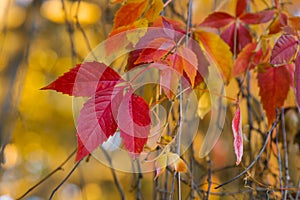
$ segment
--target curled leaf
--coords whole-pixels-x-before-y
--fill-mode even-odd
[[[242,119],[239,104],[237,104],[237,108],[232,122],[232,127],[234,139],[234,148],[237,160],[236,163],[236,165],[239,165],[240,161],[241,163],[243,152],[243,144],[242,127]]]

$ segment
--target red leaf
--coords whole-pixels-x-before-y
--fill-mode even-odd
[[[77,152],[76,161],[80,160],[95,149],[104,142],[111,136],[114,134],[117,128],[117,124],[115,120],[115,116],[117,116],[117,109],[121,101],[123,94],[123,87],[117,87],[115,88],[110,88],[97,92],[95,96],[91,97],[84,105],[80,112],[78,119],[77,132],[78,138],[78,148]]]
[[[296,52],[298,43],[298,40],[293,35],[289,35],[285,34],[286,35],[282,35],[277,41],[272,51],[270,62],[273,65],[283,65],[289,63],[294,56]]]
[[[236,35],[236,40],[235,39],[235,33],[236,23],[234,23],[223,31],[221,35],[221,37],[231,48],[232,53],[234,53],[234,41],[236,41],[236,52],[238,54],[247,44],[252,42],[252,38],[249,32],[249,31],[244,25],[240,24],[239,25],[237,28]]]
[[[285,66],[275,67],[270,67],[266,68],[264,72],[260,72],[257,77],[258,79],[258,85],[260,89],[259,94],[261,97],[261,101],[263,105],[263,107],[266,112],[269,124],[270,125],[272,124],[276,117],[276,108],[281,108],[284,104],[284,102],[287,97],[290,85],[292,82],[292,73],[291,66],[289,65],[283,65]]]
[[[166,55],[170,52],[170,50],[176,46],[176,43],[173,41],[169,39],[163,38],[157,38],[150,42],[146,48],[141,52],[138,58],[135,62],[134,64],[148,63],[152,62],[159,61]]]
[[[296,59],[295,62],[295,78],[296,76],[295,85],[296,83],[295,88],[296,96],[298,107],[299,113],[300,111],[300,53],[299,51]]]
[[[234,139],[234,148],[237,159],[236,164],[237,166],[241,162],[243,153],[243,144],[242,127],[242,118],[241,116],[239,104],[237,104],[236,112],[235,113],[234,117],[232,121],[232,127]]]
[[[142,152],[143,148],[147,141],[150,131],[151,120],[150,115],[150,110],[148,105],[143,98],[132,93],[128,92],[125,96],[123,100],[120,105],[118,115],[117,117],[118,121],[118,125],[120,129],[120,135],[123,140],[126,149],[130,152],[138,154]]]
[[[233,76],[236,76],[246,72],[246,71],[249,67],[249,70],[253,69],[260,61],[263,55],[262,54],[262,49],[257,50],[257,43],[249,43],[249,44],[245,46],[241,52],[239,54],[235,62],[233,70]]]
[[[221,27],[229,25],[230,23],[235,21],[235,18],[227,13],[223,12],[215,12],[209,15],[204,20],[200,25],[201,26],[205,26],[217,28],[221,28]]]
[[[90,154],[90,152],[86,149],[84,144],[82,142],[78,134],[78,133],[76,134],[77,138],[77,152],[75,162],[80,161],[82,159],[86,156]]]
[[[68,72],[61,76],[56,80],[47,86],[40,89],[43,90],[55,90],[59,92],[77,97],[80,96],[89,97],[94,95],[97,90],[103,90],[108,88],[113,87],[120,81],[122,81],[121,77],[114,70],[102,63],[100,63],[93,61],[95,62],[86,62],[82,64],[78,64],[75,68],[73,68]]]
[[[114,21],[114,25],[113,30],[122,26],[126,26],[131,24],[138,20],[139,16],[140,18],[145,9],[148,2],[148,0],[139,0],[141,1],[127,3],[120,8],[115,15]]]
[[[256,13],[246,13],[241,16],[240,15],[240,20],[245,23],[248,24],[256,24],[265,23],[271,20],[274,16],[274,11],[272,10],[265,10],[267,11],[263,11]]]
[[[236,17],[238,17],[246,11],[247,3],[247,1],[245,0],[238,0],[236,6],[236,12],[235,10]]]

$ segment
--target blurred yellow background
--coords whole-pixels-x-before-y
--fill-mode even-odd
[[[120,5],[111,4],[108,0],[72,1],[64,1],[65,13],[60,0],[0,0],[0,7],[0,136],[1,150],[0,154],[2,163],[0,174],[0,200],[16,198],[61,164],[76,147],[76,132],[72,109],[72,97],[51,91],[44,91],[38,90],[72,67],[81,62],[96,45],[106,39],[112,27],[114,14]],[[119,199],[119,195],[115,186],[110,168],[103,165],[91,158],[89,162],[82,162],[78,169],[57,193],[54,199]],[[193,23],[196,24],[200,22],[215,9],[233,13],[236,1],[226,0],[195,0],[193,8]],[[73,156],[70,161],[59,171],[29,194],[27,199],[35,200],[48,199],[52,191],[73,167],[75,158]],[[233,150],[230,146],[232,139],[225,135],[216,146],[215,155],[220,159],[216,160],[216,164],[221,167],[234,162]],[[135,199],[136,193],[131,191],[135,180],[133,175],[120,172],[116,172],[128,199]],[[150,173],[144,176],[142,189],[145,199],[151,199],[153,188],[152,181],[154,176]],[[175,9],[180,13],[185,13],[187,1],[174,1]],[[288,7],[292,13],[300,15],[300,1],[293,0],[294,6]],[[256,0],[257,9],[265,8],[263,1]],[[228,90],[228,97],[237,95],[232,90]],[[196,141],[202,139],[197,136]],[[231,174],[225,174],[228,178]],[[212,179],[218,181],[218,177]]]

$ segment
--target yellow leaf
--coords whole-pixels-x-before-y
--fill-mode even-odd
[[[217,66],[218,68],[222,73],[223,79],[227,85],[229,81],[232,76],[233,61],[233,57],[229,46],[217,35],[213,33],[202,31],[195,31],[195,37],[208,60],[211,64]]]
[[[169,166],[173,166],[175,171],[178,172],[183,172],[183,173],[187,172],[187,167],[185,163],[179,156],[179,155],[174,153],[168,152],[167,157],[167,165]]]
[[[211,110],[211,105],[210,94],[207,92],[205,92],[200,98],[198,104],[198,115],[199,115],[202,120],[206,114]]]
[[[164,174],[165,169],[167,165],[167,155],[166,153],[160,156],[159,157],[155,162],[156,175],[154,179],[158,178],[163,172]]]
[[[152,0],[152,2],[149,8],[145,14],[145,18],[150,22],[151,22],[155,21],[158,16],[160,16],[160,14],[163,9],[164,5],[162,1],[163,0]]]
[[[140,39],[142,37],[146,34],[148,25],[148,21],[145,19],[141,19],[137,21],[133,24],[135,28],[137,28],[138,29],[134,31],[130,31],[126,34],[127,40],[133,44],[134,47],[135,45]]]

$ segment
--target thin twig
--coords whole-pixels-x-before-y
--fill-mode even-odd
[[[189,148],[190,150],[190,163],[189,161],[190,165],[190,168],[191,176],[194,176],[194,154],[193,143],[192,143]],[[190,194],[190,199],[193,200],[195,198],[194,191],[194,187],[191,187]],[[191,181],[191,185],[192,185],[196,184],[194,182],[194,180],[192,177]]]
[[[206,200],[209,200],[210,192],[211,194],[212,179],[212,162],[209,156],[208,157],[208,164],[209,168],[208,169],[208,173],[207,178],[208,186],[206,194],[207,194],[206,196]]]
[[[284,155],[285,163],[284,161],[285,171],[285,183],[284,187],[286,187],[287,189],[290,179],[289,171],[288,156],[287,144],[286,131],[285,127],[284,112],[284,108],[282,108],[281,111],[281,119],[282,129],[283,141]],[[287,199],[288,190],[284,190],[284,195],[283,199]]]
[[[282,198],[284,195],[283,196],[284,192],[282,188],[283,188],[283,184],[281,183],[283,183],[282,168],[282,163],[280,150],[279,145],[279,132],[277,127],[276,136],[276,141],[277,155],[278,153],[277,157],[279,169],[279,183],[281,191]]]
[[[42,183],[48,179],[57,172],[61,170],[63,170],[63,166],[70,160],[75,153],[76,153],[77,149],[75,149],[59,166],[47,175],[37,183],[26,191],[24,194],[17,198],[17,200],[19,200],[23,198],[27,195],[37,187],[42,184]]]
[[[101,150],[102,150],[105,156],[109,163],[111,171],[113,176],[114,182],[117,188],[122,200],[126,199],[125,198],[125,195],[121,185],[118,179],[115,171],[113,165],[111,158],[105,149],[101,146]]]
[[[296,193],[296,195],[295,200],[298,200],[300,195],[300,190],[298,189]],[[296,187],[300,188],[300,177],[298,181],[298,186]]]
[[[142,195],[141,191],[142,183],[143,175],[141,171],[141,167],[139,161],[140,160],[136,160],[137,164],[138,172],[137,189],[137,200],[141,200],[142,199]]]
[[[64,12],[65,23],[67,27],[67,31],[69,32],[69,36],[71,48],[72,61],[73,67],[76,63],[76,60],[75,59],[77,54],[75,49],[74,36],[73,38],[74,30],[72,23],[69,21],[67,12],[65,2],[64,0],[61,0],[62,6],[62,8]]]
[[[255,158],[249,165],[246,169],[236,176],[230,180],[227,181],[221,184],[214,188],[217,189],[226,185],[238,179],[242,176],[247,173],[258,160],[261,156],[265,149],[267,145],[271,134],[277,125],[278,123],[278,116],[280,115],[277,115],[276,119],[273,123],[271,128],[266,134],[266,138],[263,146],[258,154]]]
[[[81,160],[79,161],[78,161],[68,174],[62,181],[52,192],[49,198],[49,200],[52,200],[55,194],[60,188],[69,178],[73,173],[75,170],[79,165],[82,160]]]

